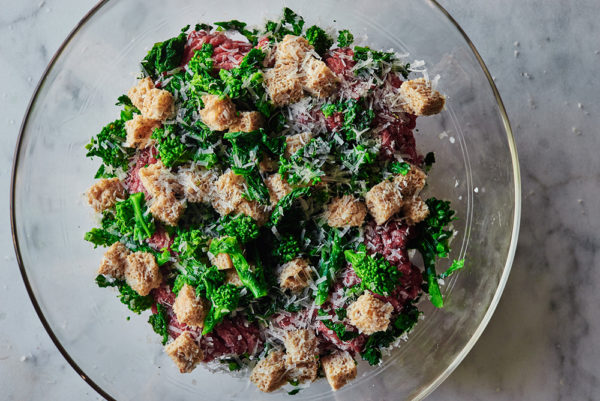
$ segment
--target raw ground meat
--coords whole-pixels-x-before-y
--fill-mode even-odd
[[[224,69],[229,70],[239,65],[245,55],[252,49],[253,45],[247,42],[234,40],[227,37],[224,33],[220,32],[209,33],[203,30],[199,31],[192,31],[188,36],[188,40],[184,50],[183,65],[186,65],[193,56],[195,51],[201,49],[202,45],[206,43],[213,45],[213,53],[212,57],[215,69]]]
[[[142,184],[138,174],[139,170],[147,165],[157,163],[158,152],[155,147],[150,147],[140,151],[132,158],[132,162],[126,178],[125,179],[125,186],[130,194],[139,192],[143,192],[148,199],[149,195]]]

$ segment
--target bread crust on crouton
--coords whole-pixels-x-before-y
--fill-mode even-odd
[[[118,279],[123,279],[125,275],[125,271],[127,263],[127,258],[130,252],[126,246],[119,242],[116,242],[107,249],[103,257],[97,273],[102,275],[106,275]]]
[[[209,308],[206,301],[200,297],[197,297],[195,289],[191,285],[185,284],[179,291],[173,305],[173,309],[178,321],[189,326],[202,328],[204,325],[204,320]]]
[[[236,107],[228,96],[222,98],[217,95],[205,95],[201,97],[205,107],[199,111],[200,116],[202,120],[211,130],[220,131],[226,131],[238,118],[236,111]]]
[[[148,252],[136,252],[134,253],[130,253],[127,257],[127,262],[125,270],[125,280],[130,287],[140,295],[144,296],[149,294],[151,290],[159,287],[162,281],[162,277],[155,259],[154,255]]]
[[[304,38],[300,36],[290,35],[285,35],[281,41],[277,45],[275,53],[275,66],[293,64],[297,65],[303,62],[303,61],[310,52],[314,51],[314,47]]]
[[[325,375],[330,385],[335,392],[356,377],[357,373],[356,363],[350,354],[346,351],[337,351],[333,353],[325,356],[321,360]]]
[[[298,67],[293,64],[283,64],[267,70],[264,73],[264,85],[268,94],[274,105],[279,107],[297,102],[302,99],[304,94],[302,86],[302,79],[298,71]]]
[[[234,268],[224,270],[225,274],[225,283],[227,284],[231,284],[237,287],[242,287],[244,286],[237,272]]]
[[[429,213],[429,209],[427,205],[420,197],[416,197],[411,199],[403,205],[402,211],[404,215],[406,223],[410,225],[414,225],[424,220],[428,217]]]
[[[208,170],[197,166],[196,168],[180,169],[177,178],[182,187],[184,196],[189,203],[209,203],[212,201],[213,193],[213,187],[215,182],[218,178],[217,174],[212,170]]]
[[[233,263],[229,255],[225,253],[221,253],[217,255],[215,255],[209,254],[209,258],[212,264],[218,268],[220,270],[228,270],[233,268]]]
[[[177,176],[167,167],[163,165],[161,161],[142,168],[138,171],[138,175],[142,184],[148,193],[154,197],[157,197],[165,195],[172,195],[178,197],[182,196],[183,192],[183,188],[179,181]]]
[[[284,339],[284,345],[286,349],[286,363],[291,364],[299,364],[311,362],[314,362],[319,352],[318,345],[318,341],[313,331],[305,329],[299,329],[286,332]]]
[[[176,226],[179,220],[185,211],[186,205],[185,201],[179,200],[172,194],[160,195],[152,200],[149,210],[154,217],[164,223],[170,226]]]
[[[163,121],[173,117],[175,113],[174,99],[171,93],[165,90],[155,88],[149,90],[146,94],[144,98],[142,107],[140,109],[142,116],[154,120]]]
[[[373,296],[370,292],[366,292],[348,307],[347,315],[352,325],[356,327],[363,333],[369,335],[381,331],[386,331],[390,323],[391,315],[394,309],[392,305]]]
[[[232,213],[238,205],[238,204],[244,200],[243,196],[243,186],[245,182],[243,177],[234,173],[232,170],[228,170],[217,179],[215,183],[215,196],[213,199],[212,204],[219,214],[223,216]]]
[[[364,203],[351,195],[347,195],[335,198],[328,204],[327,221],[328,225],[332,227],[340,227],[355,226],[360,227],[363,223],[367,213],[366,207]]]
[[[138,81],[137,84],[130,89],[127,94],[133,105],[137,108],[141,110],[144,104],[144,100],[149,91],[155,88],[154,83],[150,77],[146,77]]]
[[[252,371],[250,379],[258,388],[260,390],[264,392],[271,392],[279,388],[286,383],[286,374],[285,355],[282,351],[274,350],[269,353],[267,357],[259,361]]]
[[[390,181],[385,180],[370,189],[365,196],[366,204],[369,212],[374,218],[377,224],[380,225],[386,222],[389,218],[401,211],[402,205],[402,195],[396,184]]]
[[[126,138],[125,146],[128,147],[143,149],[152,145],[154,141],[151,137],[154,129],[161,127],[161,122],[156,120],[150,119],[136,113],[132,119],[125,122]]]
[[[117,178],[110,178],[108,179],[99,179],[87,192],[88,202],[96,212],[101,212],[115,205],[117,201],[125,199],[128,196],[121,181]]]
[[[203,352],[189,331],[185,331],[172,342],[165,347],[165,351],[174,362],[179,369],[181,373],[188,373],[194,370],[198,363],[200,363],[204,357]]]
[[[300,383],[308,382],[306,381],[312,382],[316,380],[318,376],[318,367],[319,365],[317,361],[295,364],[290,365],[286,364],[287,372],[287,379],[297,381]]]
[[[238,205],[235,210],[237,212],[253,218],[257,223],[260,226],[264,225],[267,221],[269,216],[268,211],[266,206],[262,205],[256,201],[252,201],[244,199]]]
[[[270,197],[271,203],[273,206],[286,195],[292,191],[292,187],[290,185],[278,172],[267,177],[264,181],[268,189]]]
[[[417,78],[419,79],[404,81],[400,88],[400,93],[404,101],[403,108],[408,112],[420,116],[425,116],[437,114],[442,110],[445,104],[445,97],[441,95],[438,91],[432,90],[431,83],[423,78]]]
[[[284,264],[279,277],[279,282],[282,289],[288,289],[293,292],[297,292],[301,291],[308,286],[311,279],[312,271],[310,268],[308,260],[303,258],[297,258]]]
[[[402,196],[407,198],[415,196],[419,194],[424,187],[426,183],[427,176],[425,172],[417,166],[410,164],[410,168],[406,175],[398,174],[394,176],[394,181],[399,188]]]
[[[297,134],[286,137],[286,146],[284,154],[285,157],[288,158],[290,157],[302,148],[308,144],[313,137],[313,134],[310,132],[305,132],[303,133]]]
[[[320,98],[324,98],[332,95],[337,90],[340,80],[324,62],[313,57],[307,59],[303,66],[306,76],[303,82],[303,89],[310,93],[313,96]]]
[[[233,121],[229,128],[229,132],[251,132],[262,128],[264,123],[264,119],[262,113],[255,111],[251,111],[249,112],[245,111],[239,113],[239,117]]]

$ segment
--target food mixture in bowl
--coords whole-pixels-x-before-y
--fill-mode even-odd
[[[453,215],[449,202],[420,195],[435,157],[418,152],[413,133],[417,117],[438,114],[446,102],[422,69],[416,73],[402,55],[354,45],[354,37],[347,29],[335,33],[316,26],[306,27],[303,19],[286,7],[281,19],[254,30],[237,20],[185,27],[178,36],[155,44],[142,61],[140,79],[116,104],[122,106],[120,118],[106,125],[87,147],[87,156],[103,159],[87,196],[100,224],[85,234],[85,240],[108,248],[101,262],[96,281],[100,287],[116,287],[121,301],[136,314],[151,308],[150,325],[161,336],[165,351],[183,374],[201,365],[210,369],[246,374],[261,391],[270,392],[290,383],[293,393],[324,375],[335,391],[356,377],[358,357],[376,366],[388,350],[400,344],[420,318],[416,303],[425,293],[436,307],[444,306],[438,282],[465,264],[461,259],[440,275],[434,269],[437,257],[448,257]],[[420,252],[422,263],[413,265],[413,249]]]

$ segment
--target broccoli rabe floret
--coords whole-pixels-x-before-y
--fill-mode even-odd
[[[155,225],[152,216],[146,209],[144,195],[141,191],[131,195],[128,199],[116,203],[115,208],[115,223],[122,235],[132,235],[134,240],[140,242],[147,238],[151,237],[155,230]]]
[[[186,230],[177,228],[177,235],[173,242],[172,249],[179,253],[181,259],[186,260],[184,259],[194,258],[200,260],[206,256],[206,252],[208,249],[208,237],[199,229],[192,229]]]
[[[337,42],[339,47],[346,47],[350,46],[353,42],[354,41],[354,37],[352,33],[348,30],[340,30],[338,34]]]
[[[97,285],[102,288],[109,287],[117,287],[120,293],[119,297],[120,301],[128,307],[133,313],[139,314],[143,311],[149,309],[154,302],[153,298],[149,295],[145,296],[141,296],[136,292],[123,280],[117,279],[110,281],[103,275],[98,275],[96,278]]]
[[[143,69],[152,79],[156,79],[162,73],[172,70],[180,65],[183,55],[185,45],[187,41],[187,35],[183,32],[177,36],[162,42],[155,43],[141,63]]]
[[[191,160],[193,153],[192,149],[182,142],[182,137],[176,128],[175,124],[165,125],[165,128],[156,128],[153,132],[151,137],[156,141],[156,147],[159,153],[159,156],[164,165],[168,167],[172,167],[185,162]]]
[[[334,41],[323,29],[315,25],[314,25],[306,30],[305,36],[307,40],[310,44],[314,46],[316,52],[322,56],[332,45]]]
[[[281,263],[285,263],[289,262],[294,259],[299,255],[300,251],[300,245],[298,240],[291,235],[282,235],[276,242],[275,246],[273,250],[273,255],[278,258]]]
[[[240,214],[232,218],[230,215],[222,217],[217,224],[217,231],[220,235],[234,237],[238,240],[241,245],[257,238],[259,234],[259,228],[257,222],[252,217]]]
[[[94,244],[94,248],[99,246],[103,246],[107,247],[113,244],[119,240],[118,236],[114,235],[103,229],[99,228],[92,228],[90,231],[85,233],[84,238],[85,240]]]
[[[361,280],[361,287],[365,289],[381,295],[388,295],[395,290],[399,283],[399,279],[401,274],[397,267],[392,265],[380,256],[373,256],[367,255],[365,245],[361,244],[356,251],[346,250],[344,253],[346,259],[352,266],[357,275]]]
[[[217,324],[221,322],[226,315],[232,312],[237,308],[240,296],[239,288],[231,284],[225,284],[209,292],[208,295],[212,304],[210,309],[204,321],[204,327],[202,333],[203,335],[211,332]]]
[[[149,316],[148,323],[150,323],[154,331],[158,334],[162,336],[162,344],[165,345],[168,340],[168,318],[165,310],[160,303],[157,303],[157,312]]]

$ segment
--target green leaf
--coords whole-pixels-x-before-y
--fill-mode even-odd
[[[154,332],[162,336],[162,344],[165,345],[168,340],[168,318],[165,310],[161,304],[157,302],[157,313],[149,316],[148,322],[153,328]]]
[[[464,268],[465,259],[462,259],[458,260],[454,260],[449,268],[438,277],[443,278],[444,278],[448,277],[454,273],[454,272],[463,268]]]
[[[351,45],[352,44],[354,40],[354,36],[347,30],[340,30],[338,34],[337,43],[338,41],[338,47],[347,47]]]
[[[185,45],[187,41],[187,36],[183,31],[180,35],[162,42],[155,43],[141,63],[143,69],[153,80],[157,79],[160,74],[174,69],[180,65],[182,60]]]

